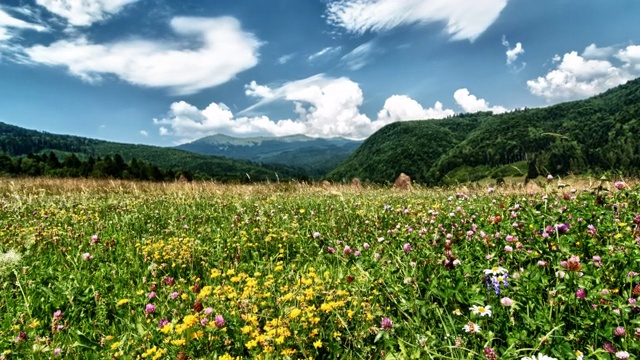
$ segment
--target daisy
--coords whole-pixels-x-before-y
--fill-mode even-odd
[[[495,266],[490,269],[486,269],[484,270],[484,274],[488,275],[490,274],[496,276],[494,275],[499,275],[503,274],[508,273],[508,270],[502,267],[499,266]]]
[[[464,326],[463,329],[464,330],[469,333],[480,333],[481,331],[481,327],[478,325],[472,322],[468,322],[467,325]]]
[[[576,357],[577,360],[583,360],[584,354],[579,350],[575,350],[574,353]]]
[[[475,315],[485,316],[489,316],[489,318],[492,314],[490,305],[482,306],[477,306],[475,305],[470,308],[470,311]]]

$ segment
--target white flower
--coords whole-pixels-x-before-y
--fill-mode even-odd
[[[489,318],[492,314],[490,305],[483,306],[479,306],[473,305],[470,309],[474,315],[489,316]]]
[[[615,353],[616,358],[619,359],[629,359],[630,355],[628,352],[624,351],[619,351]]]
[[[490,274],[496,276],[494,275],[498,275],[508,273],[508,270],[499,266],[495,266],[490,269],[486,269],[484,270],[484,274],[488,275]]]
[[[558,359],[554,358],[548,356],[541,353],[538,353],[537,357],[535,356],[529,357],[525,357],[520,360],[556,360]]]
[[[583,360],[584,354],[579,350],[575,350],[574,353],[576,357],[577,360]]]
[[[463,328],[467,333],[480,333],[481,331],[481,327],[478,325],[472,322],[468,322]]]

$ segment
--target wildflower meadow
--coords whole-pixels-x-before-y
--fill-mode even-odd
[[[412,192],[380,187],[357,189],[344,186],[324,187],[301,184],[222,185],[211,183],[182,183],[162,184],[84,180],[10,179],[0,182],[0,359],[307,359],[330,358],[365,359],[636,359],[640,351],[640,193],[632,182],[583,179],[560,187],[552,179],[528,190],[517,186],[431,189],[415,186]]]

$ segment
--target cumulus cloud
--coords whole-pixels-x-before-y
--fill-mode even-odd
[[[375,49],[375,45],[374,41],[370,41],[360,45],[347,54],[341,58],[341,63],[345,66],[351,70],[355,71],[360,69],[366,65]]]
[[[471,7],[468,0],[338,0],[327,3],[326,18],[331,25],[343,28],[352,33],[362,34],[368,31],[379,32],[384,32],[399,26],[406,25],[432,23],[444,23],[446,33],[454,40],[474,40],[484,32],[490,25],[494,23],[507,4],[507,0],[491,0],[475,1]]]
[[[258,64],[257,50],[261,43],[252,34],[242,31],[240,24],[235,18],[229,17],[212,18],[176,17],[171,20],[171,27],[175,33],[181,36],[183,41],[179,43],[158,42],[147,40],[129,40],[103,44],[93,43],[85,38],[57,41],[48,46],[38,45],[25,50],[31,62],[45,65],[66,67],[71,74],[89,82],[100,81],[104,75],[114,75],[123,80],[138,86],[169,88],[174,94],[189,94],[227,82],[237,74]]]
[[[616,51],[614,47],[598,47],[593,43],[588,46],[585,49],[582,53],[582,57],[590,59],[606,59],[614,55]]]
[[[504,113],[508,111],[507,109],[501,106],[489,106],[489,104],[486,100],[482,99],[478,99],[475,95],[471,94],[468,89],[462,88],[455,91],[453,96],[458,105],[466,112],[474,113],[481,111],[490,111],[496,114]]]
[[[378,121],[381,121],[385,125],[389,123],[406,120],[435,119],[439,119],[455,115],[454,111],[450,109],[444,109],[442,103],[438,101],[435,103],[433,107],[425,109],[422,105],[413,99],[405,95],[393,95],[386,100],[382,109],[378,114]]]
[[[41,32],[47,30],[44,26],[37,24],[32,23],[16,18],[12,16],[0,7],[0,42],[7,41],[15,36],[15,32],[21,30],[33,30]]]
[[[631,45],[613,52],[609,50],[599,52],[597,47],[594,45],[586,48],[584,57],[579,55],[575,50],[560,57],[554,57],[557,67],[543,76],[527,81],[527,85],[531,93],[544,98],[549,102],[556,102],[580,99],[598,94],[608,89],[622,84],[640,75],[640,45]],[[610,59],[588,59],[586,55],[593,57],[601,57],[608,53]],[[616,58],[623,63],[618,67],[612,62]],[[611,56],[612,52],[616,55]]]
[[[394,95],[388,98],[374,120],[361,112],[360,108],[364,100],[362,91],[358,84],[345,77],[333,78],[320,74],[308,78],[290,82],[274,88],[252,82],[245,87],[247,95],[261,99],[256,105],[235,114],[223,103],[211,103],[204,110],[182,101],[173,103],[167,116],[160,119],[154,119],[154,123],[159,126],[162,135],[174,136],[181,142],[189,141],[208,135],[220,133],[236,136],[253,136],[262,135],[279,136],[297,134],[303,134],[319,137],[331,137],[338,136],[355,139],[365,138],[383,126],[396,121],[423,119],[435,119],[455,115],[452,109],[445,109],[442,103],[438,102],[431,108],[425,108],[416,101],[405,95]],[[296,116],[292,119],[274,120],[262,115],[256,116],[246,115],[258,108],[276,101],[292,102]]]
[[[88,26],[94,23],[105,19],[119,12],[126,6],[140,0],[81,0],[36,0],[37,4],[45,8],[52,13],[64,18],[70,25],[77,26]]]

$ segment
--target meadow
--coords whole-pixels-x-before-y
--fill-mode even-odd
[[[320,187],[303,184],[222,185],[213,183],[154,183],[82,180],[1,179],[0,189],[0,359],[313,359],[317,358],[394,359],[635,359],[640,349],[640,245],[640,189],[632,181],[584,179],[559,187],[557,180],[541,181],[538,187],[420,188],[407,192],[380,187],[356,189],[345,186]]]

